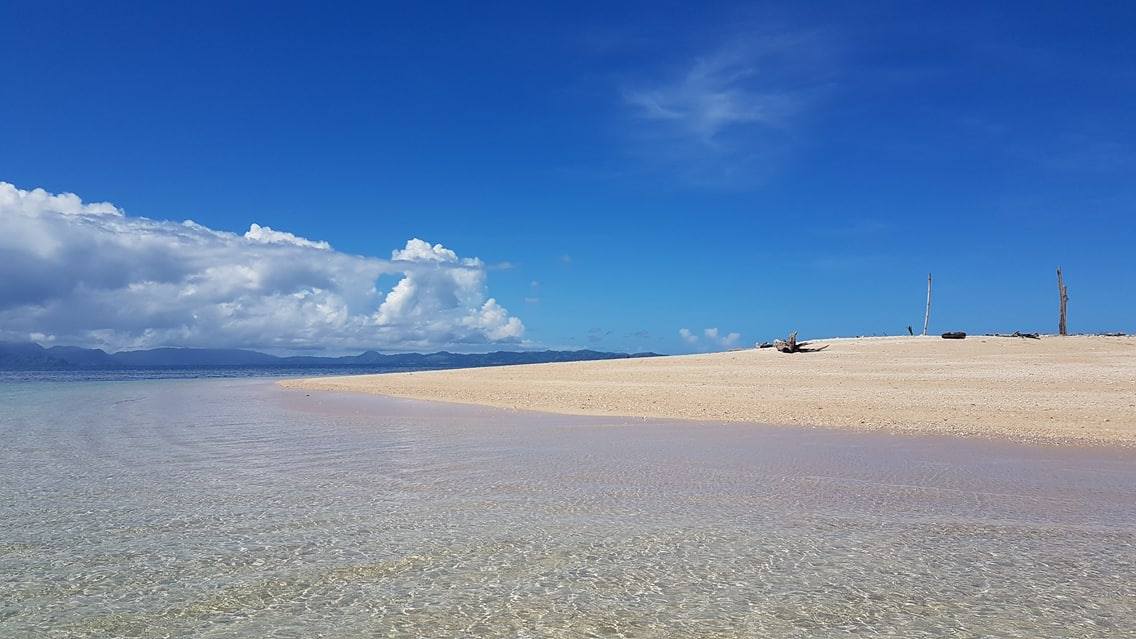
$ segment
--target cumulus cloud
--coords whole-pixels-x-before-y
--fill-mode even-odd
[[[268,244],[286,244],[327,250],[331,248],[329,243],[325,241],[313,241],[295,235],[291,233],[275,230],[269,227],[253,223],[244,235],[245,239]]]
[[[708,346],[713,347],[731,347],[737,344],[740,340],[741,334],[737,332],[730,332],[723,335],[717,327],[704,328],[701,339],[699,335],[687,328],[683,328],[679,329],[679,335],[687,344],[694,345],[702,343]]]
[[[719,330],[716,328],[708,328],[704,329],[704,334],[708,341],[726,347],[735,345],[740,339],[740,333],[736,332],[731,332],[724,335],[720,334]]]
[[[285,351],[313,349],[421,349],[439,347],[476,348],[480,343],[520,341],[524,324],[487,294],[486,266],[478,258],[463,258],[442,245],[412,238],[388,260],[339,252],[329,244],[253,223],[244,235],[214,230],[191,221],[175,222],[129,216],[111,203],[84,203],[76,194],[53,194],[40,189],[26,191],[0,181],[0,339],[23,339],[91,345],[114,349],[167,345],[252,347]],[[375,286],[383,274],[401,276],[386,294]]]

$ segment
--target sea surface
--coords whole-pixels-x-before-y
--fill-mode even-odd
[[[249,367],[237,366],[138,367],[132,368],[57,370],[0,370],[0,385],[25,382],[48,382],[137,381],[187,379],[250,378],[305,378],[338,375],[356,375],[423,370],[407,367],[395,369],[362,365],[354,366],[308,367],[284,366],[280,367],[264,366]]]
[[[1136,457],[1123,451],[1034,447],[979,440],[902,437],[825,430],[553,416],[371,397],[285,391],[263,378],[100,380],[49,377],[0,380],[0,637],[834,637],[1136,637]]]

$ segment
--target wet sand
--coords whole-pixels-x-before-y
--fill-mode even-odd
[[[408,398],[570,414],[746,422],[1005,438],[1045,443],[1136,446],[1136,337],[1072,336],[1031,339],[979,337],[958,341],[927,337],[835,339],[813,342],[829,347],[822,352],[788,355],[768,349],[684,356],[290,380],[280,383],[287,388],[371,393]]]

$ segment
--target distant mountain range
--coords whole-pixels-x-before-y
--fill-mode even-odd
[[[323,368],[354,367],[374,369],[404,369],[413,370],[495,366],[502,365],[647,357],[659,355],[655,353],[618,353],[587,350],[567,351],[530,351],[520,352],[500,351],[474,354],[445,352],[384,354],[374,351],[341,357],[298,356],[280,357],[249,350],[231,349],[165,348],[108,353],[102,350],[65,346],[44,347],[35,343],[0,342],[0,370],[42,371],[59,370],[108,370],[146,368],[238,367],[243,368]]]

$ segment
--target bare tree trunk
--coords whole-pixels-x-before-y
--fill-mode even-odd
[[[922,333],[923,337],[927,335],[931,305],[932,285],[932,280],[931,275],[929,272],[927,283],[927,296],[924,321]]]
[[[1059,335],[1063,336],[1067,335],[1067,303],[1068,301],[1067,288],[1064,283],[1061,268],[1057,267],[1057,279],[1059,294]]]

